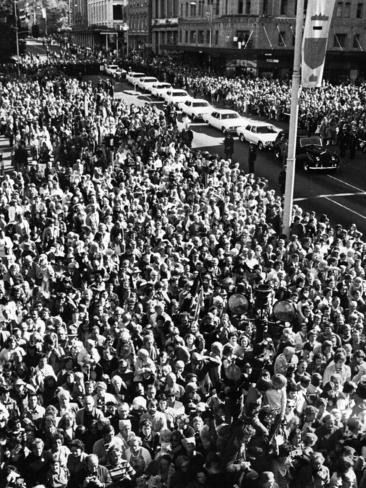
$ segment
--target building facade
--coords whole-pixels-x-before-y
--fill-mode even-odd
[[[74,42],[85,47],[96,48],[103,48],[109,51],[116,51],[120,56],[126,48],[127,40],[127,18],[128,0],[73,0],[72,17],[72,26],[71,37]]]
[[[178,22],[179,0],[152,0],[151,28],[152,34],[151,33],[152,41],[152,50],[154,54],[165,54],[168,49],[174,49],[178,43]]]
[[[286,76],[291,72],[292,66],[295,31],[295,20],[297,0],[179,0],[179,16],[178,49],[188,57],[195,57],[202,63],[210,63],[233,69],[241,68],[263,73],[275,73],[280,76]],[[336,1],[328,47],[326,74],[332,76],[341,73],[346,77],[351,76],[355,77],[365,75],[366,65],[366,3],[361,0]]]
[[[128,11],[128,18],[127,22],[129,27],[128,35],[129,39],[129,45],[130,49],[141,53],[146,52],[151,50],[151,28],[152,0],[129,0]]]

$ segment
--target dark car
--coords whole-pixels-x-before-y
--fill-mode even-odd
[[[325,147],[323,146],[321,138],[317,135],[309,136],[307,134],[299,132],[297,136],[296,149],[296,159],[297,165],[305,171],[314,170],[329,170],[336,171],[340,165],[340,157],[334,152],[330,151]],[[288,132],[281,131],[278,135],[274,144],[274,153],[276,158],[284,163],[286,161],[288,145]]]

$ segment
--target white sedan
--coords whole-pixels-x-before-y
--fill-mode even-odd
[[[251,121],[244,126],[238,128],[237,133],[241,141],[246,141],[250,143],[255,144],[261,150],[265,148],[271,148],[276,140],[280,129],[270,124],[261,122]]]
[[[146,77],[146,75],[145,73],[137,72],[129,72],[128,74],[127,72],[126,79],[127,81],[135,86],[136,84],[136,82],[139,78]]]
[[[110,65],[106,65],[105,70],[106,74],[111,76],[115,78],[122,77],[125,73],[126,75],[126,71],[121,68],[117,65],[112,65],[114,64]]]
[[[143,90],[150,91],[150,88],[159,81],[157,78],[153,77],[141,77],[143,78],[138,78],[136,82],[136,86]]]
[[[180,89],[168,89],[163,96],[163,97],[166,103],[172,103],[176,106],[179,106],[187,100],[189,100],[192,98],[188,93],[187,91]]]
[[[206,115],[202,118],[211,126],[223,132],[229,132],[236,136],[237,133],[237,129],[242,126],[246,125],[248,123],[248,119],[243,118],[236,111],[223,109],[217,109],[212,112]]]
[[[172,85],[168,83],[163,82],[161,83],[156,83],[151,87],[151,91],[150,89],[152,95],[159,98],[163,96],[166,91],[172,88]]]
[[[181,105],[182,111],[194,120],[201,120],[206,115],[210,114],[215,108],[204,99],[190,99],[192,100],[187,100]]]

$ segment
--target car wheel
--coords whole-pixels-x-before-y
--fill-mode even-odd
[[[260,141],[258,144],[258,148],[261,152],[264,148],[264,146],[262,142]]]
[[[245,142],[246,141],[244,136],[241,132],[241,134],[239,134],[239,139],[241,142]]]
[[[305,172],[309,172],[309,163],[308,161],[304,161],[303,165],[303,169]]]

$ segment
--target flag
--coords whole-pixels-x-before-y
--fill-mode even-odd
[[[42,8],[42,18],[45,19],[46,19],[47,15],[46,10],[46,8]]]
[[[335,4],[335,0],[309,0],[307,8],[302,49],[302,86],[307,88],[314,87],[320,87],[322,82],[326,52],[331,22]]]

